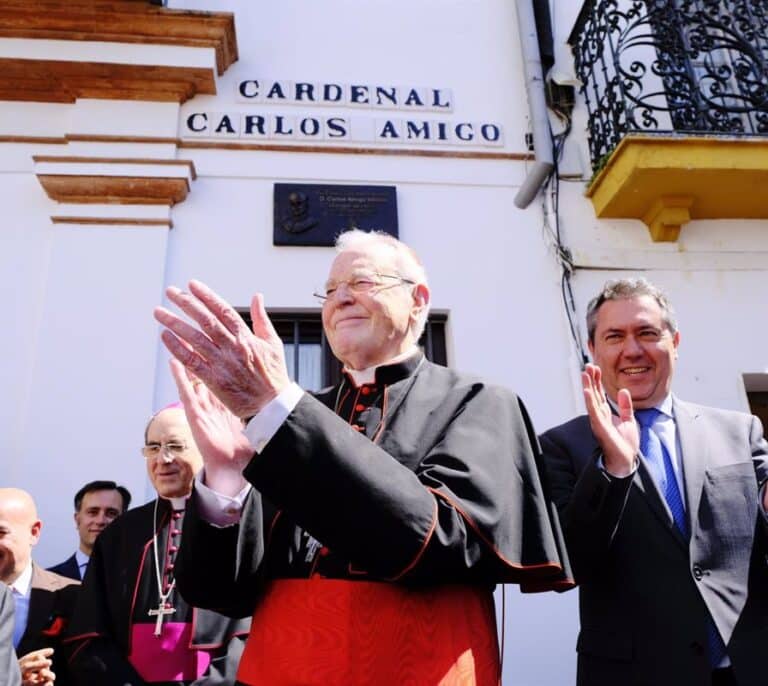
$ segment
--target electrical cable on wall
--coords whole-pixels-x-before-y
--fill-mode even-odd
[[[559,109],[552,109],[564,123],[564,128],[560,133],[553,135],[554,165],[553,170],[543,185],[542,202],[543,228],[545,238],[552,249],[561,270],[561,295],[573,343],[576,349],[582,371],[589,360],[583,345],[571,282],[575,267],[571,252],[563,243],[561,234],[559,205],[560,193],[559,162],[562,156],[565,141],[571,130],[571,117],[569,113]]]

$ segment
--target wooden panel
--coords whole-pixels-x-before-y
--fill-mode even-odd
[[[222,74],[238,57],[235,33],[234,16],[230,13],[204,12],[164,8],[152,5],[146,0],[3,0],[0,10],[0,37],[99,41],[146,44],[162,44],[214,48],[218,73]],[[210,3],[215,7],[216,1]]]
[[[0,58],[0,100],[72,103],[78,98],[142,100],[166,102],[184,102],[196,94],[216,94],[215,81],[211,70],[203,68],[169,67],[65,61]]]
[[[97,203],[122,204],[160,204],[171,205],[184,201],[189,191],[189,185],[186,178],[110,177],[91,175],[61,175],[39,174],[38,179],[49,197],[57,202],[93,204]]]

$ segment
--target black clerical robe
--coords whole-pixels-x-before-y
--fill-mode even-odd
[[[246,501],[239,525],[223,529],[206,524],[195,512],[194,497],[185,521],[185,541],[178,563],[178,584],[185,596],[197,604],[239,617],[268,606],[280,580],[321,579],[331,581],[335,592],[362,583],[408,591],[403,607],[436,589],[465,589],[480,593],[492,610],[491,590],[497,582],[517,583],[536,591],[572,586],[556,514],[547,496],[537,440],[522,402],[511,392],[432,364],[417,354],[405,362],[378,368],[375,383],[357,387],[350,378],[315,397],[306,394],[261,453],[255,455],[243,473],[254,486]],[[366,613],[365,601],[347,597],[338,604],[359,605],[358,615]],[[336,635],[337,627],[315,626],[306,633]],[[333,652],[339,641],[332,640],[317,655]],[[259,633],[259,641],[272,639]]]
[[[189,607],[175,587],[167,600],[175,611],[163,616],[163,632],[158,639],[153,636],[157,618],[148,613],[158,607],[158,571],[163,590],[167,591],[174,578],[175,556],[181,537],[179,533],[182,513],[173,511],[168,500],[160,499],[125,513],[98,536],[82,587],[79,602],[69,627],[66,642],[70,649],[70,669],[78,686],[141,686],[146,683],[208,686],[232,684],[250,622],[230,619],[214,612]],[[171,622],[178,631],[184,626],[184,658],[202,666],[200,677],[179,681],[159,677],[170,658],[157,643],[168,640]],[[153,533],[156,529],[158,564],[156,569]],[[137,656],[140,652],[150,658],[142,660]]]

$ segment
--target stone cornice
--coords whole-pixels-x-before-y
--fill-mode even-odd
[[[197,94],[215,94],[216,90],[214,76],[211,69],[187,67],[100,63],[80,61],[22,59],[0,58],[0,100],[36,102],[72,103],[78,98],[133,100],[182,103]]]
[[[183,103],[195,94],[216,94],[216,72],[221,75],[237,58],[234,17],[231,13],[198,12],[168,9],[152,5],[145,0],[3,0],[0,4],[0,40],[6,39],[0,50],[0,100],[66,103],[85,98]],[[106,46],[96,51],[96,59],[80,56],[70,48],[74,45],[100,46],[105,42],[124,47],[117,55]],[[201,53],[211,57],[201,61]]]
[[[190,160],[145,158],[34,155],[35,173],[46,194],[53,200],[62,204],[50,217],[54,223],[93,225],[133,225],[172,226],[167,210],[186,199],[192,182],[196,177],[194,165]],[[130,206],[149,208],[155,206],[159,210],[132,212]],[[119,212],[103,211],[103,206],[122,206]],[[102,210],[86,211],[86,206],[102,206]]]
[[[15,38],[48,39],[207,47],[215,50],[218,74],[222,74],[238,58],[234,18],[231,13],[204,12],[164,8],[152,5],[146,0],[13,0],[4,0],[0,6],[0,37]]]

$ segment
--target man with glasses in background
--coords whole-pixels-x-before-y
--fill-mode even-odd
[[[151,418],[146,428],[143,452],[149,478],[158,494],[158,498],[121,516],[97,538],[79,601],[66,641],[72,652],[70,663],[72,674],[80,686],[140,686],[144,684],[193,684],[197,686],[234,685],[234,677],[249,622],[232,620],[210,611],[194,608],[184,601],[175,584],[175,561],[181,541],[181,531],[186,501],[195,475],[202,465],[202,459],[192,437],[183,411],[178,404],[163,409]]]
[[[427,362],[417,344],[427,318],[430,293],[424,268],[412,250],[391,236],[354,230],[338,237],[337,255],[320,296],[325,335],[345,371],[340,385],[311,396],[289,380],[281,343],[257,294],[251,308],[253,331],[249,331],[236,311],[200,282],[190,282],[190,294],[169,287],[167,296],[199,325],[198,330],[162,307],[155,316],[167,329],[161,336],[175,358],[171,366],[206,467],[190,502],[179,564],[179,587],[193,602],[241,616],[253,613],[252,629],[237,678],[244,684],[327,686],[452,683],[496,685],[501,677],[492,594],[494,583],[530,583],[539,590],[569,585],[556,524],[540,480],[536,438],[521,401],[511,392]]]

